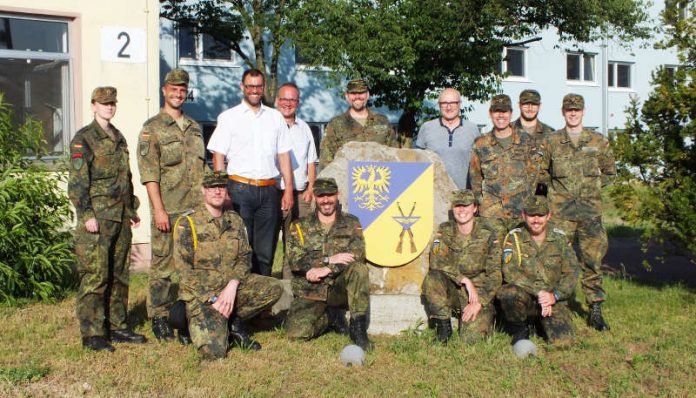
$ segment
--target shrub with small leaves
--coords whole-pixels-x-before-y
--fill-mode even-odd
[[[13,302],[18,298],[49,300],[59,297],[75,280],[71,270],[74,260],[72,237],[67,227],[72,215],[67,195],[60,185],[66,178],[66,172],[49,171],[40,159],[46,153],[41,122],[31,119],[19,126],[13,125],[11,107],[4,102],[4,96],[0,92],[0,302]]]

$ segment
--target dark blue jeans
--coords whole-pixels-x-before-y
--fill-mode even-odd
[[[233,205],[233,209],[241,216],[245,224],[249,240],[253,252],[252,261],[252,272],[269,277],[272,270],[275,248],[277,243],[278,229],[281,215],[280,202],[280,193],[275,186],[259,187],[234,181],[228,181],[228,189]]]

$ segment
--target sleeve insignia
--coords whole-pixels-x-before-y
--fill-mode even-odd
[[[558,228],[554,228],[553,230],[554,232],[562,235],[567,236],[567,234],[563,230]]]
[[[440,249],[439,244],[440,246],[440,240],[435,238],[431,247],[431,253],[434,254],[438,254],[438,253]]]
[[[144,157],[145,155],[146,157],[149,152],[149,149],[150,145],[149,141],[140,141],[139,144],[139,154]]]
[[[75,153],[73,154],[72,155],[72,165],[74,170],[80,170],[84,163],[84,159],[83,158],[82,153]]]
[[[503,251],[502,260],[504,264],[509,264],[512,259],[513,253],[513,249],[511,248],[505,248]]]

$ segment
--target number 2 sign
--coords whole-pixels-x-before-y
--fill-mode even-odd
[[[146,58],[146,37],[144,29],[119,27],[109,27],[105,26],[101,28],[101,55],[102,61],[113,62],[136,63],[144,63]]]

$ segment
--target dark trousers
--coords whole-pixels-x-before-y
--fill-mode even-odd
[[[252,263],[252,272],[269,277],[271,274],[281,212],[280,205],[280,194],[275,186],[260,187],[229,180],[228,189],[233,205],[233,209],[241,216],[245,224],[250,244],[253,250]]]

